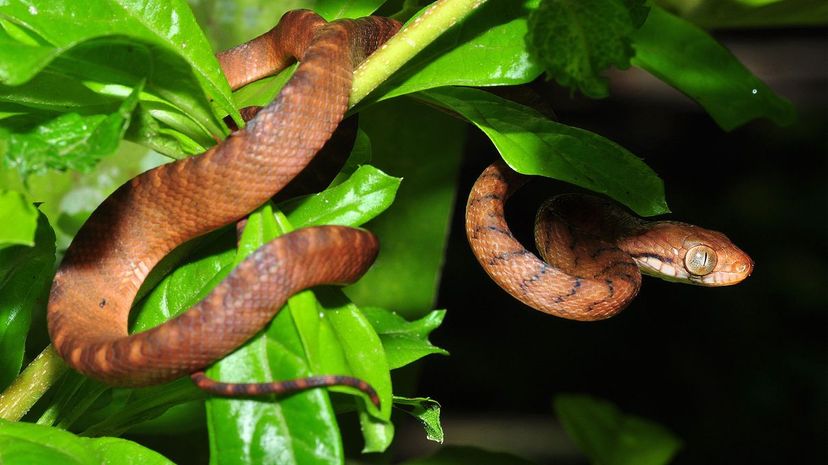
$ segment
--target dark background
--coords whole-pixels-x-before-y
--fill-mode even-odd
[[[738,287],[710,289],[674,284],[646,277],[641,293],[629,308],[610,320],[594,323],[567,322],[527,308],[496,287],[478,266],[467,245],[462,223],[466,196],[478,173],[496,157],[487,138],[471,127],[437,307],[451,310],[431,340],[452,353],[451,357],[428,357],[423,363],[416,392],[434,397],[444,405],[447,442],[510,451],[545,464],[585,463],[553,419],[552,398],[559,393],[585,393],[611,400],[624,411],[659,422],[685,442],[675,464],[752,463],[826,463],[826,314],[828,299],[828,201],[826,164],[828,124],[828,50],[825,30],[783,30],[721,33],[717,35],[744,63],[780,94],[795,102],[799,121],[782,129],[767,121],[755,121],[726,134],[700,108],[680,94],[637,71],[614,75],[611,98],[598,101],[581,98],[542,80],[529,86],[532,95],[541,97],[563,123],[591,130],[615,141],[642,157],[663,178],[672,215],[668,217],[723,231],[757,262],[753,275]],[[510,200],[508,212],[511,226],[528,246],[535,209],[546,196],[573,189],[561,183],[537,180]],[[398,456],[420,456],[430,447],[417,424],[402,422]]]

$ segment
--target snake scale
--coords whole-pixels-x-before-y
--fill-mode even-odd
[[[217,56],[232,89],[275,73],[297,60],[301,64],[274,101],[255,115],[245,127],[201,155],[166,164],[138,176],[120,187],[98,207],[71,243],[53,281],[48,306],[48,326],[54,347],[73,369],[114,386],[144,386],[190,375],[200,388],[224,395],[290,392],[320,385],[346,384],[365,391],[378,404],[375,391],[363,381],[345,376],[325,376],[261,384],[227,384],[207,379],[201,371],[242,344],[265,326],[293,293],[321,284],[354,282],[370,267],[378,252],[378,241],[368,230],[331,226],[302,229],[273,240],[247,258],[198,304],[177,317],[149,331],[128,335],[129,310],[138,290],[152,268],[175,247],[188,240],[237,221],[275,195],[308,164],[333,133],[347,109],[354,67],[401,27],[397,21],[376,17],[328,22],[310,11],[288,12],[273,30]],[[512,239],[504,220],[502,202],[518,186],[518,176],[498,163],[482,174],[468,201],[468,235],[475,253],[494,280],[526,304],[559,316],[578,319],[603,319],[619,310],[636,294],[641,277],[629,254],[652,269],[656,252],[645,252],[645,239],[630,239],[641,248],[625,253],[601,241],[598,254],[591,250],[595,241],[578,242],[566,222],[538,235],[540,244],[550,244],[565,235],[569,257],[555,259],[554,247],[544,249],[548,263],[542,262]],[[626,235],[646,227],[612,209],[591,232],[600,237],[604,228]],[[750,273],[751,262],[734,251],[743,275]],[[721,234],[711,232],[709,247],[724,245]],[[730,267],[729,255],[720,253],[716,267]],[[588,263],[571,254],[593,254]],[[694,275],[686,279],[700,284],[708,279]],[[659,236],[657,227],[646,229],[651,236]],[[590,208],[603,209],[602,202],[587,204]],[[564,207],[577,213],[581,203]],[[556,217],[555,210],[540,215]],[[623,227],[611,222],[622,218]],[[691,230],[706,237],[699,228]]]

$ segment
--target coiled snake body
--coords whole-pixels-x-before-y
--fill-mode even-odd
[[[377,404],[375,392],[362,381],[347,377],[329,376],[263,385],[226,385],[206,379],[199,371],[234,350],[266,325],[291,294],[322,283],[349,283],[359,278],[373,262],[379,246],[375,237],[367,231],[342,227],[307,228],[281,237],[257,250],[196,306],[159,327],[130,336],[127,331],[129,310],[136,293],[151,269],[178,244],[240,219],[273,196],[302,170],[329,138],[346,112],[354,67],[400,28],[396,21],[375,17],[329,23],[309,11],[288,12],[271,32],[218,56],[233,89],[280,70],[297,58],[301,65],[273,103],[256,115],[245,128],[202,155],[161,166],[129,181],[103,202],[75,237],[53,281],[48,307],[48,327],[56,351],[77,371],[111,385],[138,386],[160,383],[192,373],[198,386],[224,395],[290,391],[318,385],[349,384],[369,393]],[[483,174],[469,199],[469,241],[493,279],[526,303],[559,316],[580,319],[606,318],[634,297],[640,278],[631,261],[613,250],[591,251],[575,240],[567,250],[596,255],[591,266],[574,256],[555,259],[559,265],[544,264],[513,241],[502,217],[502,202],[514,186],[502,181],[514,178],[499,164]],[[564,227],[538,235],[541,244],[556,242]],[[640,252],[632,252],[634,258],[650,263],[642,238]],[[594,232],[611,225],[616,213],[609,213]],[[518,271],[518,277],[504,277],[507,271]],[[719,257],[718,268],[728,262]],[[546,252],[551,262],[555,252]],[[692,276],[694,283],[706,280]]]
[[[237,348],[269,322],[288,297],[299,290],[325,283],[348,283],[357,279],[372,263],[379,247],[376,238],[367,231],[341,227],[308,228],[282,237],[262,247],[239,266],[200,303],[178,317],[148,331],[128,336],[127,325],[131,303],[149,271],[178,244],[238,220],[269,199],[300,172],[329,138],[346,112],[354,67],[400,28],[397,21],[375,17],[327,23],[311,11],[298,11],[287,13],[271,32],[218,56],[232,88],[276,72],[298,58],[301,64],[274,102],[256,115],[247,126],[202,155],[159,167],[129,181],[103,202],[75,237],[53,281],[48,307],[48,327],[55,349],[75,370],[111,385],[139,386],[159,383],[198,371]],[[363,389],[365,382],[344,380]],[[196,380],[205,387],[210,383],[199,375]]]
[[[466,213],[466,230],[469,242],[477,259],[494,281],[523,303],[540,311],[564,318],[589,321],[609,318],[625,308],[636,295],[641,285],[641,272],[668,280],[706,286],[724,286],[739,283],[752,273],[753,261],[722,233],[683,223],[668,221],[648,222],[633,216],[609,201],[591,196],[572,194],[555,197],[541,207],[536,218],[535,241],[542,260],[526,249],[514,238],[506,222],[504,208],[505,200],[526,182],[527,178],[515,172],[503,162],[497,162],[487,168],[476,181],[469,196]]]

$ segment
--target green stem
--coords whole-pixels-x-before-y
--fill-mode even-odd
[[[50,344],[39,354],[14,381],[0,396],[0,418],[15,421],[23,417],[29,410],[60,377],[68,368]]]
[[[470,13],[483,4],[487,0],[438,0],[419,16],[410,23],[360,65],[354,75],[353,85],[349,105],[353,106],[365,97],[407,62],[443,33],[465,18]]]

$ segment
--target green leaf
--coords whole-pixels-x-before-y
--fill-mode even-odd
[[[443,444],[444,439],[444,435],[440,419],[441,405],[433,399],[427,398],[410,398],[395,396],[394,401],[395,406],[416,418],[421,424],[425,430],[427,439]]]
[[[441,324],[445,314],[445,310],[434,310],[418,320],[409,322],[395,313],[382,308],[372,307],[363,307],[361,310],[379,336],[386,354],[390,369],[396,369],[409,364],[425,356],[432,354],[448,355],[447,351],[431,344],[428,339],[428,335]]]
[[[484,86],[515,85],[530,82],[540,75],[541,68],[526,50],[524,38],[527,32],[526,13],[537,6],[538,0],[504,1],[491,1],[483,5],[460,25],[448,31],[404,66],[368,98],[381,100],[426,89],[451,85]]]
[[[276,463],[340,463],[344,460],[341,440],[334,413],[326,392],[320,389],[313,389],[282,398],[278,401],[213,398],[207,400],[207,414],[210,437],[211,460],[214,464],[237,463],[240,457],[251,463],[262,463],[266,460],[272,460]],[[292,379],[313,374],[305,354],[302,340],[289,311],[278,313],[264,333],[255,337],[235,352],[213,365],[207,372],[210,377],[228,382],[260,382]],[[254,245],[272,238],[268,237],[279,232],[270,207],[266,206],[248,217],[247,224],[240,240],[239,258],[243,257]],[[302,296],[292,297],[289,304]]]
[[[131,441],[109,437],[92,439],[79,437],[61,429],[33,424],[0,420],[0,463],[8,465],[50,464],[85,465],[174,465],[169,460],[157,453]]]
[[[350,0],[346,1],[338,0],[317,0],[314,5],[313,9],[324,18],[329,21],[340,18],[357,18],[369,15],[382,5],[387,0]]]
[[[505,160],[513,169],[524,174],[541,175],[565,181],[609,196],[626,205],[642,216],[653,215],[668,212],[662,181],[646,164],[622,147],[594,133],[550,121],[532,109],[476,89],[458,88],[446,88],[421,92],[418,96],[424,100],[459,113],[487,134]]]
[[[320,357],[320,366],[314,370],[321,374],[345,373],[367,381],[377,392],[382,403],[380,412],[370,416],[363,406],[368,404],[358,404],[365,443],[363,452],[381,452],[387,449],[393,438],[393,426],[390,421],[392,398],[392,390],[390,370],[380,338],[368,320],[358,308],[344,297],[341,291],[323,288],[315,291],[323,303],[324,312],[323,327],[325,322],[329,326],[328,337],[319,338],[320,347],[320,352],[324,352],[326,356]],[[340,351],[342,355],[330,353],[334,351]],[[320,315],[317,309],[314,314]]]
[[[583,395],[557,395],[554,401],[555,410],[567,433],[584,453],[595,463],[606,465],[662,465],[669,462],[681,446],[681,441],[665,428],[651,421],[623,413],[615,406],[607,401]]]
[[[0,38],[49,50],[39,54],[42,59],[34,60],[19,57],[26,53],[13,47],[0,48],[0,76],[6,76],[5,86],[0,86],[0,100],[13,101],[21,105],[31,114],[43,120],[42,109],[36,101],[48,101],[49,89],[41,85],[30,86],[30,80],[45,73],[53,76],[73,90],[70,94],[84,116],[101,113],[102,97],[80,98],[84,86],[106,97],[124,98],[123,88],[134,88],[142,79],[146,79],[145,93],[141,95],[141,102],[164,102],[168,108],[166,114],[176,113],[177,118],[165,119],[164,112],[156,111],[153,116],[197,141],[201,147],[212,145],[214,138],[223,137],[227,129],[217,118],[229,114],[238,119],[238,114],[232,104],[229,87],[211,50],[186,3],[181,0],[169,2],[122,2],[115,0],[94,0],[80,4],[71,0],[37,0],[33,2],[6,2],[0,6],[0,19],[6,31]],[[14,96],[18,91],[36,97],[34,101],[22,100]],[[51,104],[56,112],[67,111]],[[181,157],[185,153],[171,153]]]
[[[0,231],[0,250],[9,245],[22,245],[31,246],[35,244],[35,232],[37,228],[38,218],[38,210],[28,201],[24,195],[19,192],[0,189],[0,218],[3,218],[4,224]]]
[[[359,282],[344,289],[346,294],[360,306],[370,305],[393,309],[408,317],[420,316],[433,307],[443,260],[449,222],[453,209],[456,188],[455,184],[465,135],[465,127],[460,121],[406,99],[399,99],[370,107],[360,114],[360,125],[370,138],[373,152],[372,163],[390,175],[405,176],[392,206],[382,215],[365,226],[380,237],[381,253],[373,266]]]
[[[347,180],[320,193],[309,196],[290,203],[285,209],[289,211],[288,218],[291,223],[304,227],[318,225],[340,225],[359,226],[374,218],[387,209],[394,201],[401,179],[390,176],[369,165],[363,165],[358,168]]]
[[[9,139],[6,155],[6,162],[17,169],[24,178],[33,173],[41,173],[49,169],[88,172],[103,158],[115,152],[129,124],[132,112],[136,107],[143,84],[139,84],[123,102],[114,114],[83,116],[76,113],[67,113],[43,124],[25,134],[12,134]]]
[[[402,465],[532,465],[532,462],[514,455],[498,452],[494,452],[467,446],[448,446],[442,448],[434,454],[426,458],[416,459],[404,462]]]
[[[45,309],[47,295],[54,271],[55,251],[55,235],[44,214],[38,213],[33,246],[17,245],[0,249],[0,355],[0,390],[5,389],[20,371],[24,354],[26,337],[29,331],[33,311]]]
[[[670,14],[658,7],[653,7],[646,23],[634,36],[635,57],[632,63],[656,76],[698,102],[724,130],[731,130],[755,118],[766,117],[780,125],[791,124],[796,116],[791,102],[778,96],[746,68],[727,50],[706,33],[690,23]]]
[[[644,0],[542,0],[537,10],[533,11],[529,18],[529,32],[526,38],[528,45],[552,78],[562,85],[579,90],[588,96],[595,98],[606,97],[609,93],[607,80],[602,74],[612,66],[621,69],[628,69],[633,52],[631,45],[631,35],[642,22]]]
[[[195,386],[189,378],[185,377],[164,385],[135,389],[116,389],[112,394],[114,401],[102,409],[94,412],[87,420],[92,423],[82,432],[86,436],[120,435],[127,431],[144,422],[158,418],[172,408],[187,403],[204,400],[206,394]],[[186,416],[179,421],[193,421]],[[179,424],[177,429],[181,429],[187,426]],[[199,408],[203,410],[203,403],[199,403]]]

